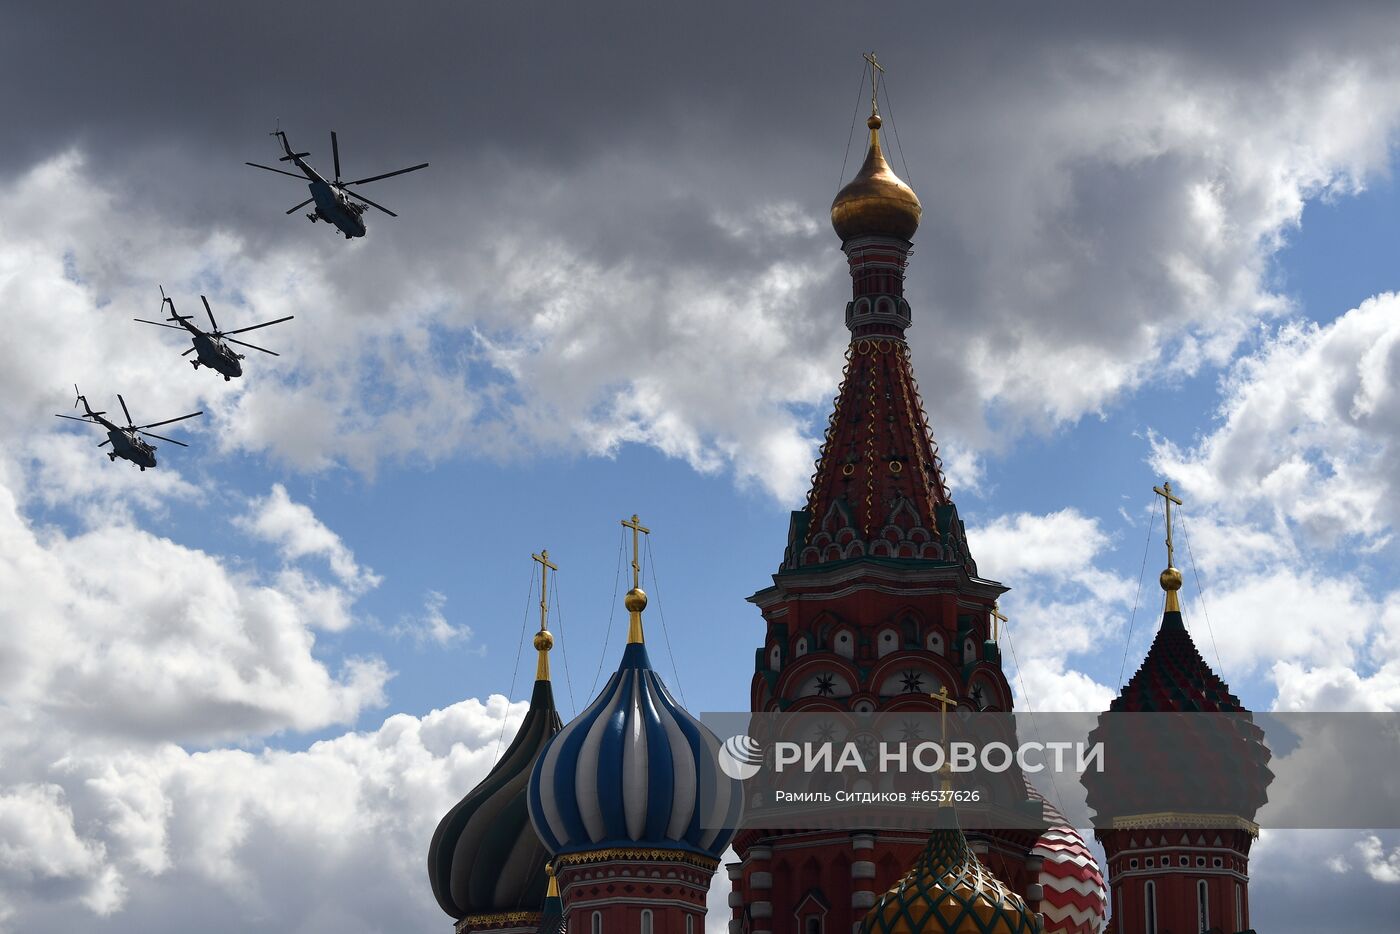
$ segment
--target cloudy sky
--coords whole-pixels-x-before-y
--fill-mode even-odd
[[[891,158],[925,204],[908,283],[916,370],[981,570],[1012,587],[1009,664],[1019,706],[1099,710],[1136,666],[1154,630],[1162,550],[1150,486],[1169,476],[1186,501],[1180,540],[1190,626],[1205,655],[1255,709],[1400,710],[1400,296],[1400,195],[1392,176],[1400,117],[1400,12],[1389,5],[833,5],[415,4],[409,13],[369,4],[6,3],[0,6],[0,399],[0,932],[368,932],[450,930],[428,889],[423,860],[435,821],[488,769],[532,676],[517,654],[531,601],[529,552],[547,547],[560,565],[556,690],[566,714],[582,706],[618,655],[619,518],[637,511],[652,527],[650,637],[663,670],[694,711],[743,709],[762,624],[745,597],[767,583],[805,484],[840,371],[848,281],[826,207],[861,155],[846,147],[860,102],[861,51],[875,47],[888,68]],[[1384,832],[1265,833],[1252,860],[1255,926],[1272,934],[1314,931],[1341,898],[1359,926],[1400,904],[1400,838]],[[366,192],[401,216],[369,215],[369,237],[352,243],[285,211],[306,189],[241,163],[273,160],[276,125],[324,162],[334,128],[351,177],[430,160],[431,168]],[[206,294],[226,327],[294,313],[232,384],[185,365],[179,335],[130,322],[157,313],[159,283],[188,311]],[[105,407],[121,392],[142,422],[202,409],[151,473],[103,458],[95,431],[64,421],[74,381]]]

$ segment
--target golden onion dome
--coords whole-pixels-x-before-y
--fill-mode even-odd
[[[881,117],[874,112],[867,122],[870,132],[870,144],[866,159],[854,178],[839,191],[831,207],[831,218],[834,229],[843,242],[862,236],[883,236],[911,240],[919,225],[922,213],[921,203],[912,189],[892,171],[883,154],[879,139]]]
[[[909,872],[870,909],[859,928],[860,934],[1035,934],[1038,929],[1035,915],[1021,897],[1010,890],[985,867],[971,850],[963,833],[956,826],[933,831],[926,847]]]

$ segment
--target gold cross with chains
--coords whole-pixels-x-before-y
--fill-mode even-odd
[[[1166,543],[1168,555],[1168,567],[1175,567],[1174,558],[1174,546],[1172,532],[1172,524],[1171,507],[1173,503],[1179,506],[1184,502],[1173,494],[1170,482],[1164,482],[1161,487],[1153,486],[1154,493],[1164,498],[1165,511]]]
[[[938,693],[928,695],[940,708],[940,722],[941,740],[946,752],[947,740],[946,715],[949,708],[956,706],[956,698],[949,694],[946,685],[941,685]],[[945,796],[951,792],[951,782],[949,778],[951,768],[945,756],[943,767],[939,770],[941,777],[940,789]],[[948,806],[951,802],[945,799],[939,802],[940,807]]]
[[[942,741],[946,743],[947,738],[946,721],[947,710],[957,705],[957,699],[949,695],[946,685],[942,685],[936,694],[931,693],[929,697],[940,706],[940,726]]]
[[[872,90],[872,114],[878,113],[878,100],[877,96],[879,75],[884,72],[883,67],[878,63],[875,51],[863,54],[863,58],[871,66]]]
[[[633,547],[633,556],[631,565],[633,573],[633,589],[640,589],[640,571],[639,556],[640,534],[650,534],[650,529],[640,525],[638,514],[633,514],[630,520],[621,520],[622,526],[632,529]]]
[[[1008,617],[1000,612],[999,607],[999,602],[994,602],[991,612],[994,627],[993,634],[993,640],[999,642],[999,631],[1000,623],[1008,621]]]
[[[632,530],[633,546],[633,553],[631,565],[633,573],[633,585],[624,598],[624,606],[630,613],[628,644],[639,644],[644,641],[643,637],[641,615],[647,604],[646,594],[640,587],[640,534],[650,534],[650,529],[641,525],[637,515],[633,514],[630,520],[622,520],[621,525]]]
[[[550,561],[548,549],[542,549],[541,553],[532,555],[533,559],[541,564],[540,628],[533,642],[538,654],[536,681],[550,680],[548,657],[548,653],[553,646],[553,637],[547,630],[548,598],[548,574],[550,570],[558,571],[558,567]]]
[[[541,564],[541,576],[540,625],[540,630],[544,632],[547,628],[548,598],[548,574],[550,570],[558,571],[558,567],[549,561],[549,552],[545,548],[540,554],[532,554],[532,559]]]

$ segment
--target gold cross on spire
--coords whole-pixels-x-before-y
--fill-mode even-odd
[[[936,694],[930,693],[930,698],[940,706],[940,724],[941,740],[946,752],[947,742],[946,716],[949,708],[956,706],[956,698],[950,695],[946,685],[941,685],[939,690]],[[946,757],[940,771],[941,777],[941,790],[943,797],[939,802],[940,807],[950,806],[951,781],[949,777],[951,769]]]
[[[999,602],[994,602],[991,612],[993,620],[993,641],[999,642],[999,631],[1000,623],[1008,621],[1008,617],[1000,612],[999,607]]]
[[[647,596],[640,586],[640,534],[650,534],[650,529],[641,525],[637,514],[633,514],[630,520],[621,520],[621,525],[632,530],[633,552],[631,565],[633,573],[633,585],[624,598],[624,605],[630,614],[628,644],[638,644],[644,642],[641,619],[641,613],[647,605]]]
[[[640,571],[639,556],[640,534],[650,534],[650,529],[640,525],[638,514],[633,514],[630,520],[621,520],[621,525],[632,530],[633,548],[633,556],[631,564],[633,575],[633,589],[638,589],[640,585]]]
[[[547,631],[548,598],[548,572],[552,570],[557,571],[558,567],[549,561],[549,553],[546,549],[538,554],[532,554],[532,559],[541,564],[541,576],[540,625],[540,631]]]
[[[1163,497],[1165,510],[1166,543],[1168,555],[1168,567],[1175,567],[1174,560],[1174,546],[1172,532],[1172,523],[1171,506],[1174,502],[1178,506],[1183,505],[1183,501],[1173,494],[1170,482],[1164,482],[1163,486],[1153,488],[1154,493]]]
[[[541,564],[540,628],[534,640],[534,645],[538,652],[537,671],[536,680],[550,680],[548,659],[548,653],[553,645],[553,638],[547,628],[548,600],[548,574],[550,570],[558,571],[558,567],[550,561],[548,549],[543,549],[541,553],[532,555],[533,560]]]
[[[955,697],[949,695],[946,685],[942,685],[936,694],[930,693],[929,697],[940,706],[940,728],[942,741],[946,743],[947,736],[946,723],[946,715],[949,708],[955,706],[957,702]]]
[[[1161,487],[1154,487],[1154,493],[1164,498],[1167,555],[1168,559],[1168,566],[1160,576],[1160,583],[1166,594],[1165,611],[1180,611],[1177,593],[1182,583],[1182,574],[1175,566],[1171,507],[1173,503],[1179,506],[1183,505],[1182,500],[1173,494],[1171,484],[1165,481]]]
[[[872,89],[872,115],[878,114],[878,87],[879,75],[883,73],[884,69],[878,62],[875,51],[863,54],[864,60],[869,64],[871,69]]]

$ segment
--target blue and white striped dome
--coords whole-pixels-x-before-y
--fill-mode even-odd
[[[594,702],[550,740],[537,761],[530,780],[528,802],[530,818],[545,847],[555,855],[612,848],[648,848],[685,850],[718,859],[734,835],[742,800],[740,786],[718,770],[719,741],[713,733],[680,706],[651,667],[645,645],[639,639],[626,646],[621,665]]]

